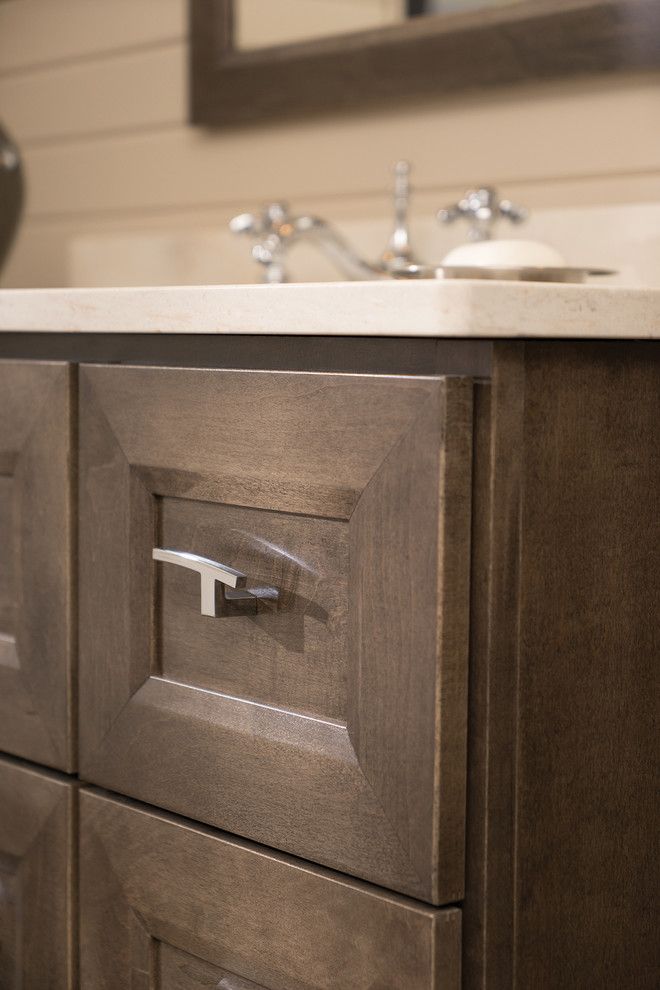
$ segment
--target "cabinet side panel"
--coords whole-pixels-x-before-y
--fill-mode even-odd
[[[655,827],[653,769],[657,770],[656,693],[658,655],[657,590],[660,571],[660,348],[654,344],[526,344],[526,356],[518,721],[515,987],[614,987],[650,990],[658,985],[658,943],[653,907],[658,887],[658,860],[651,847]]]

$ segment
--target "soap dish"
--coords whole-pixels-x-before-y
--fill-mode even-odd
[[[583,284],[588,277],[614,275],[616,271],[607,269],[559,266],[547,267],[515,266],[451,266],[443,265],[435,269],[435,278],[444,279],[479,279],[521,281]]]
[[[504,266],[450,265],[430,266],[410,264],[391,272],[395,278],[446,279],[474,279],[577,284],[584,283],[589,277],[615,275],[616,271],[611,269],[558,266],[539,267],[527,266]]]

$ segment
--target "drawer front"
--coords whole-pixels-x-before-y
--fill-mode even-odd
[[[200,990],[214,986],[226,990],[419,990],[458,990],[460,983],[460,910],[439,910],[377,890],[239,840],[232,840],[181,820],[93,792],[82,792],[80,828],[81,986],[96,990],[150,990]]]
[[[438,904],[459,900],[463,890],[463,857],[471,436],[471,383],[455,380],[113,367],[81,368],[81,560],[81,765],[85,780]],[[276,589],[248,599],[229,599],[213,581],[205,603],[199,572],[152,558],[154,548],[188,552],[246,573],[248,589]]]
[[[33,990],[46,987],[56,990],[74,990],[73,964],[74,946],[73,860],[75,784],[51,773],[41,772],[4,758],[0,759],[0,987]]]
[[[70,400],[72,373],[69,365],[4,361],[0,363],[0,750],[63,770],[75,770],[75,749],[72,728],[72,525],[71,430]]]

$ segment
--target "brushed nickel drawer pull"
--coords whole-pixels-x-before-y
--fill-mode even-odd
[[[279,596],[278,589],[271,587],[247,587],[248,580],[247,575],[240,571],[218,562],[192,553],[170,549],[154,548],[151,554],[154,560],[177,565],[199,572],[201,581],[201,615],[217,617],[216,596],[216,583],[221,584],[225,599],[229,601],[262,599],[277,600]]]

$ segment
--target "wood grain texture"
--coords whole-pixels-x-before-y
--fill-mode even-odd
[[[657,613],[660,566],[660,347],[632,345],[578,346],[551,351],[548,346],[526,346],[525,451],[521,604],[517,804],[516,976],[519,986],[613,985],[644,990],[656,987],[660,963],[656,930],[659,879],[653,779],[658,777],[656,690],[660,641]]]
[[[0,546],[6,548],[0,559],[0,637],[13,639],[15,635],[16,605],[16,592],[15,588],[16,576],[16,560],[13,552],[15,524],[15,495],[13,477],[0,475]]]
[[[348,729],[361,767],[393,820],[399,837],[421,876],[435,858],[435,883],[442,882],[448,902],[462,899],[464,864],[463,831],[455,825],[463,819],[465,809],[467,672],[464,655],[468,634],[469,569],[472,432],[472,383],[448,381],[426,406],[412,428],[382,462],[363,493],[351,520],[351,558],[352,644],[357,656],[349,675],[349,696],[352,706]],[[427,829],[436,805],[445,809],[433,832]],[[423,658],[436,655],[441,659],[432,676]]]
[[[656,67],[660,64],[660,13],[656,0],[531,0],[510,6],[451,15],[417,18],[396,26],[255,51],[236,51],[233,47],[233,0],[190,0],[191,68],[191,121],[202,125],[230,125],[385,103],[400,103],[405,99],[455,94],[460,91],[570,76]]]
[[[512,943],[515,905],[514,847],[518,650],[518,620],[524,396],[524,376],[521,358],[524,344],[509,343],[498,345],[490,395],[481,391],[476,402],[476,421],[471,612],[467,857],[465,915],[464,969],[467,988],[501,990],[514,986]]]
[[[178,567],[161,567],[158,575],[156,668],[162,677],[300,712],[346,722],[348,631],[348,573],[349,567],[348,526],[343,522],[180,499],[160,498],[157,502],[160,547],[196,547],[201,556],[229,563],[248,575],[251,586],[277,587],[280,604],[266,600],[261,602],[227,602],[218,594],[218,608],[225,621],[211,621],[199,614],[200,582],[197,574]]]
[[[356,990],[459,990],[460,912],[455,909],[441,911],[341,878],[334,874],[171,817],[94,792],[82,792],[81,801],[81,985],[99,990],[153,990],[196,990],[205,986],[232,990],[332,990],[341,985]]]
[[[91,367],[81,369],[81,636],[81,744],[83,772],[87,780],[436,903],[459,900],[463,887],[466,676],[471,447],[470,384],[451,380]],[[348,642],[330,710],[311,715],[293,680],[262,681],[257,698],[253,674],[241,675],[231,694],[221,672],[213,689],[194,671],[200,644],[191,647],[193,662],[186,676],[184,644],[177,642],[176,679],[167,674],[174,644],[154,643],[157,590],[150,552],[159,533],[155,500],[184,499],[187,534],[212,537],[208,521],[233,503],[265,573],[282,573],[285,591],[294,587],[307,552],[301,532],[320,533],[329,516],[339,520],[325,529],[341,564],[334,578],[326,556],[319,579],[348,585]],[[268,638],[223,639],[221,618],[213,650],[222,665],[222,651],[239,647],[247,664],[251,650],[268,650]],[[300,614],[285,594],[278,636],[299,642]],[[198,598],[186,584],[182,629],[196,638],[200,623]],[[309,584],[305,609],[309,620],[332,600]],[[301,707],[281,707],[287,692],[297,691]],[[169,618],[159,626],[164,637],[174,635]],[[336,536],[346,527],[350,554]],[[268,670],[268,655],[256,658],[255,667]],[[281,553],[290,553],[286,576],[281,570]],[[276,554],[270,545],[275,532],[283,544]],[[382,549],[375,550],[373,536],[378,531]],[[303,653],[297,666],[314,658]]]
[[[4,333],[0,334],[0,358],[40,360],[68,360],[83,363],[109,363],[232,369],[237,370],[248,368],[277,371],[306,371],[372,374],[470,376],[486,377],[490,376],[492,343],[487,340],[461,340],[442,338],[388,338],[312,336],[250,335],[166,334]]]
[[[658,492],[660,485],[660,350],[656,344],[526,344],[495,348],[491,455],[494,463],[488,542],[491,554],[486,629],[478,634],[478,680],[472,711],[489,737],[486,768],[478,742],[473,750],[475,782],[471,789],[468,887],[466,905],[466,976],[469,987],[619,987],[649,990],[657,984],[658,962],[655,926],[658,877],[652,778],[657,771],[657,745],[654,725],[658,654],[657,592],[660,563]],[[483,912],[473,904],[483,894]]]
[[[510,824],[509,805],[511,787],[504,786],[501,777],[494,780],[489,794],[489,756],[497,754],[497,727],[489,717],[489,587],[496,574],[491,574],[490,508],[491,488],[501,484],[501,477],[493,477],[491,433],[491,397],[492,383],[475,385],[474,397],[473,490],[470,595],[470,641],[468,726],[465,902],[463,913],[463,979],[466,990],[487,990],[486,976],[488,960],[487,943],[488,896],[491,889],[493,865],[489,858],[490,847],[488,830],[498,818],[505,828]],[[504,801],[496,813],[487,814],[488,803],[499,799]],[[514,400],[510,407],[515,416],[517,406]],[[509,467],[499,462],[506,474]]]
[[[46,987],[56,990],[73,990],[76,985],[76,927],[74,857],[74,842],[76,783],[51,773],[39,771],[20,763],[0,756],[0,882],[3,893],[0,903],[0,979],[3,988],[18,987],[35,990]]]
[[[5,536],[0,567],[0,608],[5,624],[0,637],[0,750],[67,771],[74,769],[76,757],[73,727],[74,699],[73,694],[75,639],[73,580],[73,425],[70,401],[74,378],[69,366],[61,364],[0,362],[0,515]]]

